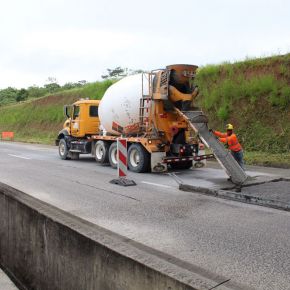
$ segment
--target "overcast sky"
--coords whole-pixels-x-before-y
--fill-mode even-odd
[[[164,67],[169,64],[182,63],[202,65],[227,61],[243,60],[247,57],[257,57],[290,52],[290,1],[286,0],[173,0],[41,0],[0,0],[0,88],[11,86],[19,88],[34,85],[43,85],[49,77],[55,77],[60,84],[82,80],[92,81],[99,80],[106,69],[118,66],[148,70]]]

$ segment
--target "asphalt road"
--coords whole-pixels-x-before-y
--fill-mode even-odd
[[[227,277],[232,285],[244,285],[239,289],[290,290],[290,213],[278,210],[267,208],[180,191],[175,180],[167,174],[130,174],[130,178],[136,180],[137,186],[124,188],[108,182],[116,176],[116,171],[108,167],[97,165],[92,158],[83,158],[77,161],[60,161],[56,147],[26,144],[0,142],[0,181],[23,191],[33,196],[105,228],[139,242],[185,262],[202,271]],[[208,168],[189,170],[175,173],[184,182],[200,186],[214,187],[218,183],[225,182],[226,175],[215,165]],[[258,168],[253,167],[247,173],[253,176],[266,174],[290,177],[290,171]]]

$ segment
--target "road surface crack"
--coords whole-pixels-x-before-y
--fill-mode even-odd
[[[230,281],[232,279],[228,279],[220,283],[209,289],[209,290],[216,289],[218,289],[216,288]]]
[[[91,185],[83,183],[78,181],[72,180],[72,182],[88,187],[93,188],[95,189],[104,191],[110,193],[114,195],[120,196],[130,199],[140,202],[142,201],[140,200],[135,198],[124,194],[113,192],[115,191],[106,190],[108,189],[101,188]]]

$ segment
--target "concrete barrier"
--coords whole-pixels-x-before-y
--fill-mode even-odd
[[[227,278],[213,275],[202,269],[152,249],[83,220],[34,198],[9,186],[0,183],[0,264],[21,289],[38,290],[154,290],[192,290],[217,289],[221,290],[232,289],[246,289],[237,287],[232,287]]]

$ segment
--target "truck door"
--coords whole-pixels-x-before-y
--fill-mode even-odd
[[[87,121],[85,132],[86,130],[86,134],[94,134],[98,133],[100,124],[98,116],[98,105],[94,105],[90,104],[88,110],[88,123]]]
[[[79,137],[80,133],[80,106],[78,105],[74,105],[73,108],[73,113],[71,123],[71,135],[75,137]]]

